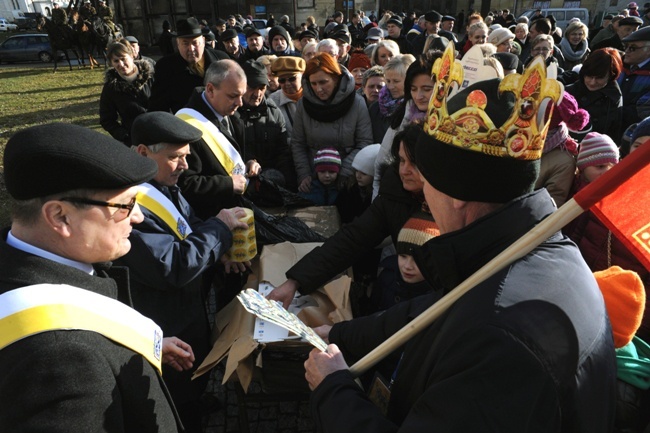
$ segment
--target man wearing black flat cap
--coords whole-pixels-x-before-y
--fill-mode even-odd
[[[144,218],[142,222],[135,224],[129,238],[133,248],[116,263],[129,266],[131,289],[134,308],[160,325],[165,335],[175,335],[192,346],[196,365],[200,364],[210,350],[210,332],[203,295],[210,287],[212,274],[231,245],[233,229],[248,227],[237,219],[246,215],[240,208],[221,210],[217,216],[202,220],[197,218],[176,184],[181,174],[187,167],[186,159],[190,151],[190,144],[200,139],[203,132],[171,114],[164,112],[151,112],[141,115],[133,125],[131,137],[138,153],[156,163],[159,170],[151,181],[140,185],[139,202]],[[202,426],[202,408],[200,400],[207,383],[207,376],[191,381],[194,369],[180,372],[163,366],[164,377],[186,431],[200,433]]]
[[[149,111],[165,111],[174,113],[183,107],[189,99],[194,88],[202,85],[205,72],[214,61],[229,58],[226,52],[205,50],[205,39],[198,21],[193,17],[177,21],[177,36],[176,40],[178,52],[164,57],[157,62],[155,69],[155,79],[149,104]]]
[[[217,37],[227,29],[227,22],[220,18],[218,19],[217,19],[215,24],[214,27],[214,32]]]
[[[134,60],[145,60],[150,63],[151,67],[155,67],[156,61],[149,57],[142,55],[140,49],[139,42],[137,38],[133,36],[127,36],[125,39],[130,43],[135,55],[134,56]]]
[[[261,56],[270,54],[269,49],[264,46],[264,39],[259,30],[253,26],[252,26],[245,29],[245,34],[247,43],[247,47],[244,51],[244,55],[239,59],[240,64],[248,60],[257,60]]]
[[[127,269],[110,264],[131,249],[129,238],[133,226],[143,221],[143,215],[136,200],[137,185],[152,178],[157,172],[156,163],[136,154],[108,136],[71,124],[47,124],[20,131],[9,139],[4,154],[4,176],[7,189],[13,200],[11,229],[3,231],[0,241],[0,333],[0,367],[4,373],[0,385],[0,432],[47,431],[102,431],[179,432],[182,428],[161,376],[161,360],[178,368],[191,368],[193,359],[190,346],[177,339],[164,339],[159,325],[131,308]]]
[[[296,190],[297,186],[296,175],[289,143],[285,119],[283,114],[275,103],[264,96],[268,82],[268,78],[265,67],[257,61],[248,60],[242,66],[246,74],[247,84],[247,89],[242,99],[243,104],[238,110],[239,117],[244,124],[244,134],[243,153],[247,159],[255,159],[260,165],[264,176],[268,176],[278,184],[288,189]]]
[[[440,27],[440,23],[442,19],[442,15],[436,11],[432,10],[424,14],[425,22],[424,27],[424,31],[414,39],[411,48],[410,53],[417,57],[423,52],[427,37],[438,33]]]
[[[214,33],[207,27],[202,27],[202,33],[205,39],[205,48],[208,50],[215,50],[216,48],[217,43],[217,39]]]
[[[350,59],[349,53],[351,49],[351,36],[346,25],[344,24],[339,24],[334,30],[330,37],[330,38],[335,40],[339,49],[337,57],[337,62],[347,68],[348,63]]]
[[[331,342],[326,352],[312,351],[305,365],[307,381],[312,389],[311,408],[320,431],[329,432],[526,432],[605,433],[613,431],[616,408],[616,361],[612,332],[600,287],[575,244],[558,231],[529,252],[478,283],[407,342],[403,340],[393,364],[390,390],[380,395],[388,400],[385,415],[366,396],[355,381],[345,362],[357,360],[402,328],[406,327],[441,295],[445,295],[557,210],[546,189],[534,190],[548,121],[537,112],[543,99],[550,98],[553,104],[561,98],[562,88],[558,81],[546,79],[544,60],[537,57],[522,74],[474,83],[451,98],[431,98],[424,130],[416,141],[415,162],[424,183],[424,197],[441,233],[412,252],[419,269],[435,292],[397,305],[379,314],[316,329]],[[431,76],[441,78],[433,86],[444,96],[456,82],[463,82],[463,69],[450,45],[442,60],[435,63]],[[531,84],[541,91],[533,96],[525,90]],[[525,112],[516,107],[535,107]],[[449,72],[442,75],[443,64]]]
[[[617,49],[622,52],[626,49],[622,41],[636,31],[643,22],[639,17],[630,16],[619,20],[613,36],[609,38],[604,39],[599,42],[594,44],[591,48],[592,51],[602,48],[610,47]]]
[[[309,43],[312,42],[318,42],[319,36],[317,32],[317,31],[311,29],[307,29],[301,33],[299,37],[300,43],[303,48]]]
[[[391,40],[397,43],[399,47],[400,53],[405,54],[409,53],[409,45],[405,35],[402,34],[403,23],[401,17],[394,15],[389,18],[386,24],[388,34],[385,39]]]
[[[454,42],[454,44],[458,45],[458,39],[456,35],[453,31],[455,20],[454,16],[446,15],[442,17],[441,23],[441,27],[438,32],[438,36],[439,35],[446,38],[450,41]]]
[[[243,56],[244,52],[244,48],[240,44],[239,40],[239,36],[237,32],[234,28],[229,28],[219,36],[219,41],[225,51],[228,55],[230,59],[237,61]]]

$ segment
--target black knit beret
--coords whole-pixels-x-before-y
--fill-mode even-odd
[[[440,22],[442,19],[442,15],[433,9],[432,11],[426,12],[424,15],[426,21],[431,22]]]
[[[106,190],[114,190],[125,189],[153,178],[157,171],[157,165],[153,160],[142,157],[107,135],[76,125],[60,123],[53,123],[28,128],[13,135],[8,141],[4,154],[4,174],[7,190],[14,199],[24,200],[51,195],[77,189]]]
[[[134,122],[131,129],[131,133],[132,145],[144,144],[148,146],[161,143],[180,144],[185,144],[197,141],[202,137],[202,131],[170,113],[166,112],[154,111],[139,115]]]
[[[238,37],[238,32],[234,29],[230,28],[221,33],[219,37],[219,41],[222,42]]]

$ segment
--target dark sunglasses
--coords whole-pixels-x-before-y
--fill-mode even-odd
[[[293,77],[283,78],[279,78],[278,81],[281,84],[283,84],[287,82],[292,82],[292,83],[296,81],[297,80],[297,76],[291,76]]]

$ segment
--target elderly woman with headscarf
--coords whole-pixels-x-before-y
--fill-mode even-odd
[[[359,150],[372,142],[372,137],[370,120],[364,99],[355,90],[355,80],[346,68],[339,65],[335,58],[327,53],[320,53],[307,62],[302,81],[303,96],[298,102],[294,120],[291,145],[298,178],[299,190],[308,193],[312,178],[314,157],[317,151],[325,147],[335,146],[341,157],[342,162],[338,182],[346,182],[348,177],[353,175],[352,161]]]

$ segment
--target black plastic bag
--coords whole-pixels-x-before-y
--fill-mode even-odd
[[[286,189],[276,182],[275,174],[282,175],[276,170],[267,170],[262,172],[259,176],[251,179],[246,191],[246,197],[258,206],[265,208],[272,208],[276,207],[293,208],[312,206],[312,202],[291,191]]]
[[[265,212],[248,199],[242,198],[244,207],[248,207],[254,211],[255,226],[256,232],[256,242],[259,247],[266,245],[281,243],[285,241],[295,243],[318,242],[323,242],[327,239],[314,231],[298,218],[286,215],[280,216],[271,215]]]

